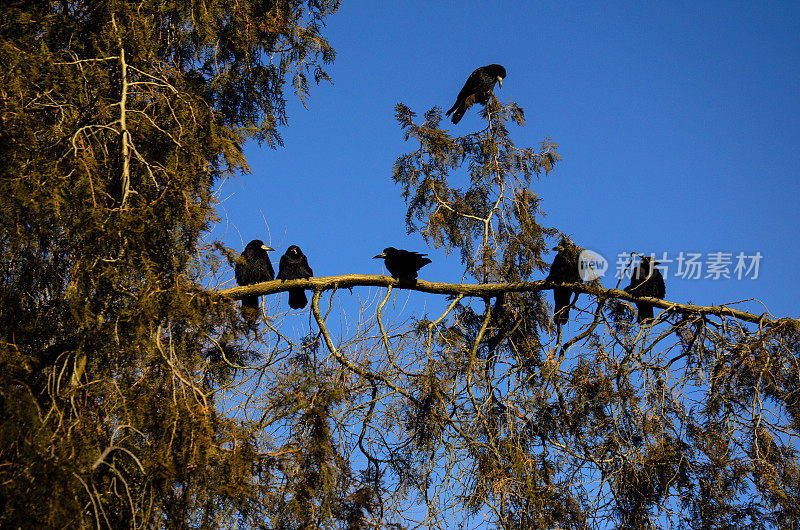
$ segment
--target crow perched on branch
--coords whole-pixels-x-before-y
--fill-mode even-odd
[[[431,263],[431,260],[427,258],[425,254],[388,247],[383,250],[383,253],[373,257],[372,259],[383,258],[386,267],[392,276],[401,280],[413,280],[417,278],[417,271],[427,264]]]
[[[292,244],[280,259],[279,268],[277,279],[285,280],[305,278],[309,278],[313,276],[313,272],[309,265],[306,257],[298,246]],[[300,309],[305,307],[308,301],[303,288],[298,288],[289,290],[289,306],[293,309]]]
[[[475,103],[479,103],[485,106],[489,101],[492,95],[495,82],[499,82],[501,89],[503,80],[506,76],[506,71],[503,66],[496,64],[490,64],[476,69],[469,77],[457,97],[457,99],[453,106],[446,112],[446,116],[453,114],[451,120],[453,124],[457,124],[461,119],[466,111]]]
[[[581,249],[565,237],[558,244],[553,250],[558,252],[555,257],[546,280],[554,282],[567,283],[583,283],[579,270],[579,258]],[[568,288],[553,288],[554,306],[553,320],[555,324],[560,325],[566,324],[569,318],[570,300],[573,291]]]
[[[261,240],[255,239],[248,243],[238,259],[235,261],[235,278],[238,285],[243,286],[273,280],[274,278],[274,270],[267,252],[275,250],[264,244]],[[242,298],[242,310],[248,309],[257,310],[259,306],[258,295],[250,295]]]
[[[650,257],[643,256],[637,268],[633,272],[630,285],[623,290],[634,296],[642,296],[663,299],[665,295],[665,283],[660,271],[655,266],[660,263],[652,261]],[[654,318],[654,314],[653,305],[649,303],[637,302],[636,305],[638,310],[637,319],[637,323],[646,323]]]

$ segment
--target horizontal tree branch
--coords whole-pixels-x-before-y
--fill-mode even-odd
[[[344,275],[291,280],[276,280],[244,286],[234,287],[211,292],[219,297],[237,299],[250,295],[264,295],[287,291],[292,288],[303,288],[317,292],[341,288],[364,287],[389,287],[406,289],[435,294],[460,295],[467,297],[494,297],[502,293],[513,292],[535,292],[545,290],[551,290],[555,287],[568,287],[577,292],[589,294],[602,298],[623,300],[631,302],[648,302],[659,308],[686,313],[708,315],[729,316],[745,321],[772,327],[788,322],[800,328],[800,320],[789,318],[776,319],[767,317],[767,313],[759,315],[721,305],[717,306],[704,306],[685,304],[654,298],[633,296],[622,290],[605,288],[597,285],[577,283],[557,283],[540,280],[527,282],[472,284],[459,284],[418,280],[414,282],[404,281],[385,275],[348,274]]]

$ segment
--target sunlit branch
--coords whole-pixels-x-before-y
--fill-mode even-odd
[[[275,280],[267,282],[212,291],[214,295],[225,298],[238,299],[250,295],[265,295],[287,291],[293,288],[304,288],[320,292],[333,289],[359,287],[394,287],[428,293],[470,297],[494,297],[502,293],[515,292],[534,292],[551,290],[555,287],[568,287],[574,291],[593,295],[605,299],[616,299],[632,302],[646,302],[663,309],[667,309],[678,313],[727,316],[773,328],[786,322],[800,327],[800,320],[789,318],[776,319],[767,317],[767,313],[759,315],[721,305],[715,306],[704,306],[680,303],[648,297],[635,297],[622,290],[580,283],[564,284],[541,280],[526,282],[467,284],[460,284],[419,280],[412,284],[384,275],[349,274],[345,275],[292,280]]]
[[[388,336],[385,330],[382,317],[382,310],[384,306],[388,301],[392,291],[391,285],[387,290],[387,292],[384,298],[377,308],[376,313],[376,317],[379,327],[381,335],[387,354],[387,355],[391,356],[391,350],[389,344]]]
[[[127,106],[128,90],[130,85],[127,72],[128,65],[125,58],[125,49],[122,42],[114,15],[112,13],[112,23],[117,34],[120,51],[119,57],[120,69],[120,93],[119,110],[120,116],[118,120],[121,138],[121,158],[122,166],[121,171],[122,193],[120,202],[122,210],[126,208],[128,197],[131,192],[130,177],[131,143],[130,136],[130,132],[127,125]]]
[[[371,380],[378,380],[385,384],[414,403],[418,404],[417,400],[407,392],[395,384],[383,375],[370,372],[354,364],[344,357],[341,354],[335,346],[320,311],[319,305],[321,290],[315,288],[311,303],[312,312],[329,351],[334,358],[343,366],[350,371],[355,373],[364,378]],[[292,281],[285,281],[286,285]]]

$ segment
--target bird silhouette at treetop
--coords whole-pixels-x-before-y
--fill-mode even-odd
[[[493,93],[493,88],[497,81],[502,89],[502,81],[506,76],[506,71],[504,67],[498,64],[491,64],[477,68],[471,73],[457,97],[456,101],[450,109],[446,112],[446,116],[452,115],[451,122],[456,125],[461,119],[466,111],[475,103],[479,103],[485,106],[489,101]]]

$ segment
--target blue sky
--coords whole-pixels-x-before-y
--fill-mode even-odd
[[[427,247],[417,234],[405,234],[405,205],[390,175],[395,158],[417,146],[403,143],[401,131],[394,118],[394,106],[402,101],[420,115],[435,105],[447,110],[472,69],[495,62],[505,66],[509,75],[496,94],[504,102],[515,101],[526,110],[526,127],[510,129],[517,146],[536,146],[547,135],[557,143],[563,159],[552,173],[531,186],[541,196],[546,224],[571,235],[578,244],[600,252],[610,260],[612,277],[618,252],[666,253],[672,260],[682,252],[701,253],[703,262],[711,252],[762,254],[758,279],[684,280],[667,270],[667,299],[709,305],[758,297],[774,315],[800,317],[793,282],[800,258],[796,223],[800,168],[800,2],[459,2],[343,2],[341,11],[331,18],[325,32],[338,55],[330,70],[334,83],[315,87],[307,111],[293,98],[289,106],[289,127],[282,130],[286,147],[276,150],[250,143],[245,152],[253,172],[223,183],[219,213],[223,220],[212,234],[238,250],[250,239],[260,238],[277,248],[274,263],[290,244],[299,244],[318,276],[352,273],[383,273],[382,263],[369,259],[388,245],[429,253],[433,263],[423,270],[423,279],[459,282],[462,269],[458,255]],[[473,108],[457,126],[443,122],[453,135],[470,133],[484,125]],[[607,276],[603,283],[612,287],[617,281]],[[752,304],[741,308],[764,311]]]

